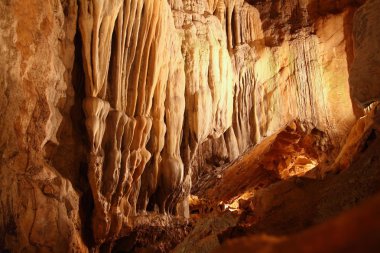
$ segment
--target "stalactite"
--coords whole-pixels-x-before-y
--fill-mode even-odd
[[[86,124],[89,135],[90,149],[88,174],[95,205],[93,213],[93,231],[95,240],[98,244],[117,236],[123,223],[123,216],[136,215],[136,207],[141,181],[141,176],[153,153],[155,172],[149,176],[154,183],[150,195],[157,188],[160,160],[167,161],[177,157],[175,167],[181,166],[182,162],[179,155],[179,145],[173,146],[169,144],[170,153],[161,159],[166,129],[172,133],[172,128],[181,129],[182,120],[180,116],[177,123],[165,126],[165,114],[164,105],[169,73],[177,73],[181,66],[169,64],[170,56],[167,61],[162,61],[160,53],[172,53],[173,40],[164,36],[170,31],[175,36],[171,13],[166,1],[136,1],[119,1],[109,5],[102,1],[85,1],[81,2],[80,21],[86,76],[86,97],[83,104],[86,116]],[[150,145],[151,152],[146,148],[150,135],[159,139],[157,147]],[[169,89],[183,89],[184,78],[179,84],[171,82]],[[177,55],[173,55],[172,61],[182,64]],[[112,72],[108,81],[107,77],[109,68]],[[179,98],[184,94],[176,94]],[[105,94],[108,89],[111,94]],[[162,13],[155,11],[161,9]],[[164,178],[168,173],[164,172]],[[179,134],[177,129],[175,135]]]
[[[94,237],[97,244],[116,238],[122,226],[130,226],[134,217],[158,206],[161,213],[186,215],[187,199],[191,191],[193,176],[197,174],[205,160],[213,157],[230,162],[237,158],[241,153],[295,118],[311,121],[316,125],[330,127],[326,120],[329,110],[322,87],[323,74],[317,58],[317,38],[312,36],[306,40],[297,39],[281,44],[282,34],[274,36],[264,29],[261,18],[266,16],[252,5],[242,0],[220,1],[188,0],[119,0],[109,4],[104,1],[87,0],[80,3],[79,25],[83,44],[84,69],[86,76],[86,96],[83,101],[89,145],[88,175],[94,202],[92,222]],[[298,7],[292,5],[287,7],[291,12]],[[272,50],[268,45],[277,45],[276,50]],[[306,28],[298,34],[309,32]],[[316,101],[323,101],[320,107]],[[202,154],[202,150],[210,150]]]
[[[294,176],[323,177],[326,172],[347,169],[355,159],[352,154],[367,152],[378,134],[377,126],[379,107],[375,102],[379,97],[379,51],[376,42],[379,38],[379,0],[328,1],[324,0],[148,0],[34,0],[12,1],[0,1],[0,186],[0,251],[11,252],[94,252],[111,251],[114,244],[131,235],[141,236],[141,228],[170,234],[172,230],[161,229],[182,223],[188,230],[193,225],[186,224],[193,194],[203,193],[216,201],[232,199],[236,194],[274,181],[272,177],[283,178]],[[234,205],[250,205],[235,198]],[[237,158],[247,154],[249,162]],[[165,252],[169,247],[160,247]]]

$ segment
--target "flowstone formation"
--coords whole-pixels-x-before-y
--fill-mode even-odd
[[[171,242],[159,241],[152,250],[167,251],[180,242],[191,229],[189,200],[194,200],[196,195],[210,204],[210,208],[199,208],[200,216],[222,202],[232,206],[239,202],[247,189],[265,187],[275,182],[299,176],[322,178],[327,172],[347,169],[361,150],[364,137],[370,136],[376,116],[379,88],[377,84],[379,35],[377,31],[379,0],[330,1],[324,0],[75,0],[27,0],[23,1],[9,0],[0,3],[0,114],[0,222],[0,249],[18,252],[72,252],[137,250],[137,244],[164,233],[162,241],[175,236]],[[135,243],[128,242],[135,235]]]
[[[95,242],[99,244],[118,235],[124,220],[128,224],[128,216],[136,216],[137,211],[146,211],[148,204],[153,205],[157,204],[161,213],[177,214],[176,207],[178,202],[185,202],[191,186],[190,171],[189,165],[198,143],[203,141],[211,134],[222,134],[231,123],[232,87],[232,66],[229,60],[222,31],[215,18],[211,18],[207,21],[203,15],[196,14],[200,20],[194,21],[186,17],[187,28],[180,32],[175,28],[179,21],[174,21],[167,1],[139,1],[119,1],[111,5],[104,1],[84,1],[80,3],[79,16],[79,24],[83,46],[83,54],[86,77],[86,95],[83,101],[83,107],[86,119],[86,128],[89,136],[88,177],[94,200],[94,210],[92,220]],[[184,205],[182,215],[186,214],[186,202]],[[212,24],[217,27],[208,26],[207,22]],[[184,152],[181,157],[181,144]]]
[[[167,21],[172,19],[168,6],[161,1],[120,1],[110,4],[106,1],[82,1],[79,7],[79,23],[83,44],[83,54],[86,77],[86,96],[83,101],[86,120],[86,127],[89,138],[88,177],[94,200],[92,223],[95,242],[99,244],[118,235],[123,223],[123,217],[136,214],[136,206],[141,184],[141,176],[148,162],[152,158],[151,166],[155,167],[147,179],[156,189],[159,177],[164,191],[176,190],[183,181],[183,166],[179,154],[179,144],[177,140],[180,133],[183,119],[183,96],[184,82],[183,73],[179,71],[183,61],[178,56],[179,44],[165,34],[173,34],[173,22]],[[164,210],[168,196],[161,197],[160,207]],[[160,163],[167,164],[165,174],[158,169]],[[165,98],[169,101],[177,98],[180,103],[165,103]],[[165,142],[166,128],[170,141]],[[167,55],[164,59],[160,58],[160,54]],[[165,113],[167,121],[164,123]]]
[[[347,51],[351,44],[348,32],[351,28],[346,20],[352,18],[352,8],[343,6],[338,14],[321,18],[313,16],[312,2],[292,3],[259,2],[254,5],[244,1],[147,1],[120,1],[110,3],[103,1],[82,1],[79,5],[79,21],[85,77],[85,95],[83,106],[89,143],[88,160],[88,178],[94,200],[94,210],[92,216],[92,226],[95,242],[99,244],[117,238],[122,226],[132,224],[131,219],[138,214],[154,210],[157,205],[161,213],[178,214],[188,217],[188,199],[193,181],[202,169],[202,163],[211,159],[231,162],[249,147],[259,142],[293,120],[302,121],[307,129],[318,129],[326,134],[325,141],[339,147],[340,143],[355,119],[349,95],[347,70],[349,62]],[[211,153],[201,152],[210,145]],[[332,76],[335,71],[341,71],[339,77]],[[274,28],[282,25],[278,33]]]

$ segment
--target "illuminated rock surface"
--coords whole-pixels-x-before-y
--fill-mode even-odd
[[[0,249],[16,252],[132,252],[140,250],[165,252],[175,248],[175,252],[211,252],[228,239],[252,233],[267,233],[284,236],[289,233],[301,232],[293,237],[251,237],[265,245],[281,246],[308,235],[304,230],[348,209],[377,191],[378,163],[374,154],[378,151],[379,111],[379,22],[380,1],[268,0],[50,0],[10,0],[0,2],[0,223]],[[335,223],[331,221],[314,228],[310,233],[318,233]],[[343,185],[350,181],[361,192]],[[320,214],[310,211],[311,207],[321,208]]]

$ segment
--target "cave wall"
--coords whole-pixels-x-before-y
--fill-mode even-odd
[[[187,197],[198,176],[205,168],[233,161],[249,147],[260,142],[294,120],[303,121],[306,128],[316,128],[325,133],[328,142],[335,147],[331,156],[337,153],[355,119],[355,112],[361,112],[350,100],[348,69],[352,66],[350,74],[351,90],[363,104],[377,96],[376,85],[366,81],[373,97],[369,98],[359,91],[366,74],[357,74],[367,62],[376,68],[366,48],[377,35],[357,27],[375,28],[377,1],[370,1],[355,14],[356,9],[362,1],[302,1],[174,0],[80,1],[68,0],[43,2],[39,0],[17,1],[9,0],[0,3],[1,86],[0,91],[0,155],[1,177],[0,248],[33,251],[85,251],[89,248],[117,238],[121,230],[133,227],[135,217],[158,206],[161,213],[187,215]]]
[[[317,128],[327,134],[326,142],[336,147],[340,146],[355,120],[355,114],[362,114],[356,105],[351,103],[348,81],[349,75],[348,70],[352,62],[353,53],[352,30],[352,21],[356,6],[360,3],[350,2],[331,4],[318,1],[291,1],[287,2],[275,1],[255,1],[254,6],[240,3],[236,9],[240,14],[237,19],[241,19],[240,30],[232,34],[228,33],[228,21],[226,26],[227,37],[231,36],[229,48],[232,61],[234,65],[235,77],[233,125],[219,138],[210,138],[201,145],[198,153],[199,159],[195,159],[193,169],[197,175],[203,172],[198,172],[197,167],[217,166],[234,160],[250,146],[261,142],[263,138],[272,135],[284,126],[296,119],[305,123],[309,129]],[[231,13],[236,13],[234,7]],[[332,151],[332,157],[336,154]]]
[[[378,79],[379,77],[379,62],[380,58],[379,49],[380,45],[379,36],[378,25],[380,18],[378,14],[380,9],[380,2],[372,0],[367,2],[355,13],[354,20],[353,34],[354,40],[354,54],[355,56],[352,67],[350,71],[350,85],[352,97],[355,101],[360,103],[364,107],[375,101],[379,100],[380,90]]]
[[[70,180],[64,177],[52,164],[52,148],[59,144],[61,129],[66,119],[74,100],[74,91],[71,79],[74,56],[74,37],[76,32],[77,6],[76,1],[17,1],[1,1],[0,6],[0,60],[1,64],[0,71],[0,102],[1,106],[0,113],[0,211],[0,248],[5,251],[14,252],[66,252],[71,251],[86,252],[88,247],[84,244],[81,234],[82,226],[79,211],[80,193],[74,189]],[[73,159],[69,155],[66,159]]]

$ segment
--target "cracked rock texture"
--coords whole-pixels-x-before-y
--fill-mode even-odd
[[[76,32],[77,6],[75,1],[32,1],[27,2],[15,1],[1,1],[0,6],[0,60],[1,64],[0,71],[0,102],[1,106],[0,139],[0,248],[12,252],[63,252],[74,251],[87,252],[88,247],[84,243],[81,235],[82,227],[79,211],[80,192],[75,189],[71,181],[63,176],[52,163],[51,148],[59,144],[59,135],[65,116],[69,111],[74,96],[71,75],[74,57],[74,36]]]
[[[16,252],[76,252],[99,251],[110,252],[120,238],[138,234],[138,241],[146,243],[145,232],[161,233],[163,226],[170,228],[165,238],[175,234],[176,229],[189,229],[186,220],[189,216],[189,196],[192,191],[202,192],[214,201],[227,200],[239,191],[258,183],[263,186],[296,175],[305,174],[314,167],[320,177],[330,170],[347,168],[352,161],[351,153],[359,152],[358,141],[372,122],[369,116],[357,121],[357,117],[369,114],[363,108],[379,98],[379,0],[348,0],[340,1],[312,0],[72,0],[3,0],[0,6],[0,249]],[[213,190],[210,185],[203,187],[200,180],[217,172],[216,167],[227,166],[256,144],[257,150],[250,154],[250,162],[238,162],[230,167],[231,179],[222,178]],[[168,245],[157,244],[156,250],[166,251],[174,246],[187,234],[185,230]],[[233,180],[237,170],[248,176],[242,184]],[[155,228],[149,228],[149,222],[138,225],[140,220],[157,220]],[[172,215],[179,215],[179,225],[168,224]],[[125,243],[122,238],[116,246],[118,251]]]

